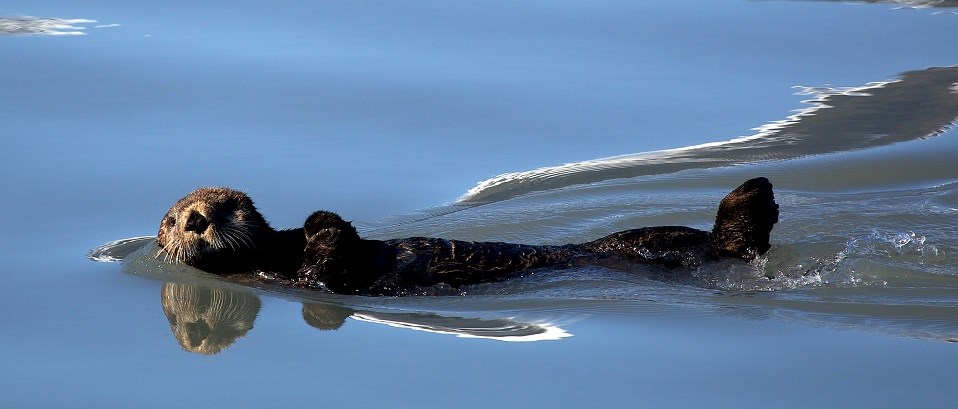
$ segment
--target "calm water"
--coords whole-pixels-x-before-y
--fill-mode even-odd
[[[958,9],[950,2],[894,2],[765,1],[450,4],[446,2],[205,3],[181,9],[153,2],[56,2],[32,0],[0,3],[0,74],[5,102],[0,110],[1,255],[0,407],[167,407],[171,406],[488,407],[948,407],[957,399],[958,326],[958,132],[950,128],[958,116]],[[771,178],[783,211],[769,255],[752,264],[722,263],[698,270],[695,284],[672,284],[596,267],[540,274],[506,283],[469,287],[465,297],[363,298],[246,286],[152,259],[150,238],[103,245],[114,240],[153,235],[169,204],[198,186],[225,185],[246,190],[276,227],[293,227],[318,207],[338,211],[375,238],[421,235],[550,244],[584,241],[621,229],[673,223],[708,229],[719,199],[743,180],[761,175]]]

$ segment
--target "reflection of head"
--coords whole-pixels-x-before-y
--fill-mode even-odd
[[[174,335],[184,350],[201,354],[216,354],[226,348],[252,328],[260,307],[260,300],[253,294],[193,285],[166,283],[161,290],[162,306]]]
[[[302,312],[303,318],[308,325],[321,330],[335,330],[341,327],[347,318],[351,316],[355,311],[344,307],[328,304],[304,304]]]

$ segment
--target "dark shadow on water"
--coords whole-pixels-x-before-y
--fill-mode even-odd
[[[860,150],[940,135],[951,127],[958,117],[958,102],[955,85],[958,81],[958,67],[937,67],[901,73],[896,79],[843,88],[799,87],[799,94],[813,97],[806,102],[810,106],[782,120],[774,121],[756,128],[756,134],[725,141],[667,150],[626,155],[501,175],[480,183],[461,198],[455,206],[466,207],[496,202],[535,192],[616,179],[665,174],[694,169],[704,169],[758,162],[784,160],[833,153]],[[448,212],[459,210],[452,206]]]

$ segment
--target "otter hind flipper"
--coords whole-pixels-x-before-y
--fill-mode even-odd
[[[765,177],[759,177],[745,182],[726,196],[722,201],[717,212],[715,225],[712,231],[711,240],[714,246],[725,255],[739,258],[748,261],[767,252],[770,247],[769,241],[772,228],[778,222],[779,206],[775,201],[772,184]]]

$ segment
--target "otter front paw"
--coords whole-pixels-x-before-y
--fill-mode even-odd
[[[316,211],[305,221],[304,230],[307,242],[306,249],[306,258],[327,258],[348,251],[348,246],[355,244],[360,240],[358,233],[354,227],[335,213],[324,211]]]

